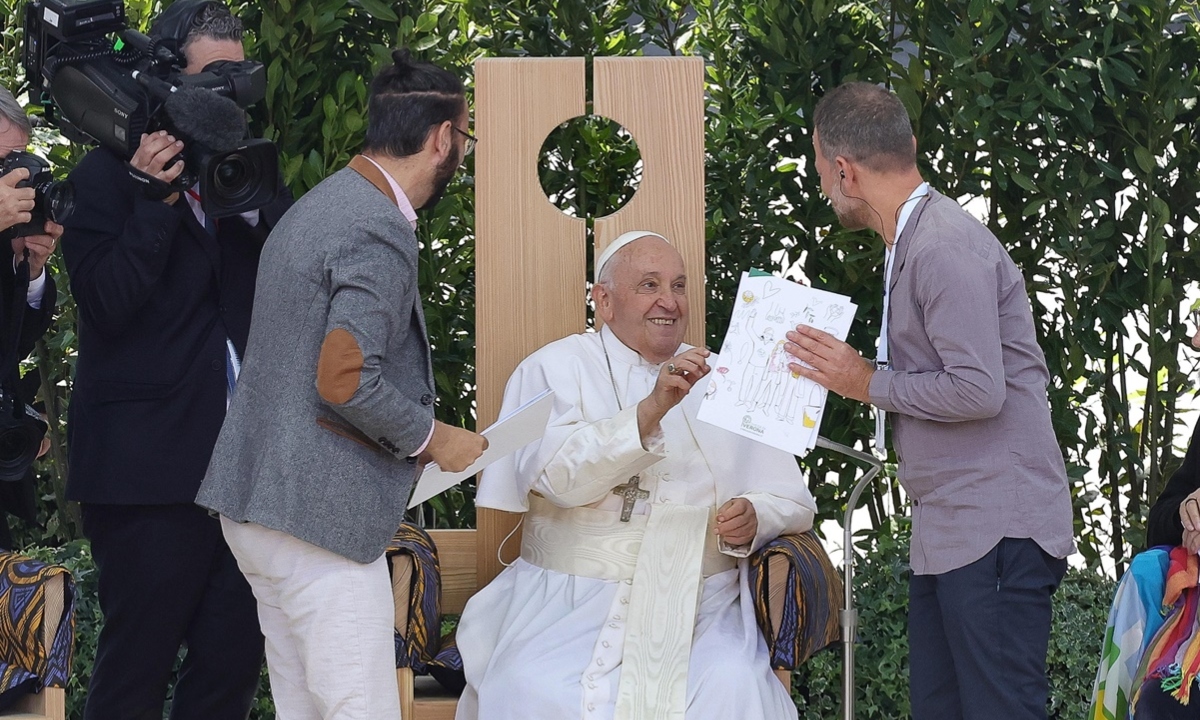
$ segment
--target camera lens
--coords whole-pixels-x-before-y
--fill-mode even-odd
[[[193,162],[199,174],[200,194],[204,199],[202,204],[207,215],[217,218],[248,212],[265,206],[275,197],[278,172],[277,149],[267,140],[257,139],[248,141],[242,146],[227,152],[203,154]]]
[[[213,172],[214,189],[219,193],[222,198],[231,201],[240,200],[243,196],[256,192],[260,183],[257,170],[253,163],[244,155],[234,152],[222,159]]]
[[[0,464],[8,464],[20,462],[28,452],[31,445],[31,435],[24,426],[0,429]]]
[[[74,189],[71,182],[65,180],[48,182],[38,188],[36,201],[45,216],[53,222],[61,224],[70,216],[74,209]]]

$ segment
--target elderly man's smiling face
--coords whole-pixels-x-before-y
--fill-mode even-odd
[[[686,292],[686,277],[682,258],[676,249],[660,238],[647,236],[630,243],[615,254],[609,261],[604,274],[608,281],[596,285],[593,293],[598,315],[622,343],[634,350],[650,363],[661,363],[673,357],[681,344],[687,327],[688,307]]]

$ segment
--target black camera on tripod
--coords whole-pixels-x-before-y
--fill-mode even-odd
[[[35,192],[35,205],[31,212],[31,220],[0,231],[0,244],[15,238],[44,233],[46,219],[61,224],[74,208],[74,194],[72,184],[68,181],[55,181],[52,176],[50,165],[40,157],[24,151],[11,151],[0,163],[0,178],[19,168],[28,169],[28,178],[18,183],[17,188],[33,188]]]
[[[182,74],[185,63],[181,48],[126,27],[123,0],[30,0],[26,6],[23,64],[33,97],[39,98],[49,120],[74,142],[96,142],[128,160],[136,153],[142,134],[164,129],[184,141],[184,171],[170,186],[131,170],[131,175],[148,186],[148,192],[164,197],[198,183],[205,215],[218,218],[262,208],[275,197],[279,167],[275,145],[265,139],[250,139],[243,109],[265,97],[266,71],[260,62],[215,61],[196,74]]]

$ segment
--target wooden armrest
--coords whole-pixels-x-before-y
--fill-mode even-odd
[[[412,556],[407,554],[397,554],[390,557],[392,587],[395,609],[394,629],[398,632],[407,634],[413,569],[414,568]]]

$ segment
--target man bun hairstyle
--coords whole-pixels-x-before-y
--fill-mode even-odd
[[[813,115],[813,127],[817,134],[822,154],[831,161],[839,155],[879,172],[890,172],[907,170],[915,166],[916,160],[911,121],[904,106],[895,94],[874,84],[863,82],[849,82],[834,88],[825,94],[818,103]]]
[[[399,158],[414,155],[420,151],[432,128],[446,121],[455,122],[466,112],[466,103],[462,81],[451,72],[430,64],[414,60],[407,48],[392,51],[392,64],[381,69],[372,80],[369,91],[368,122],[363,150]]]

